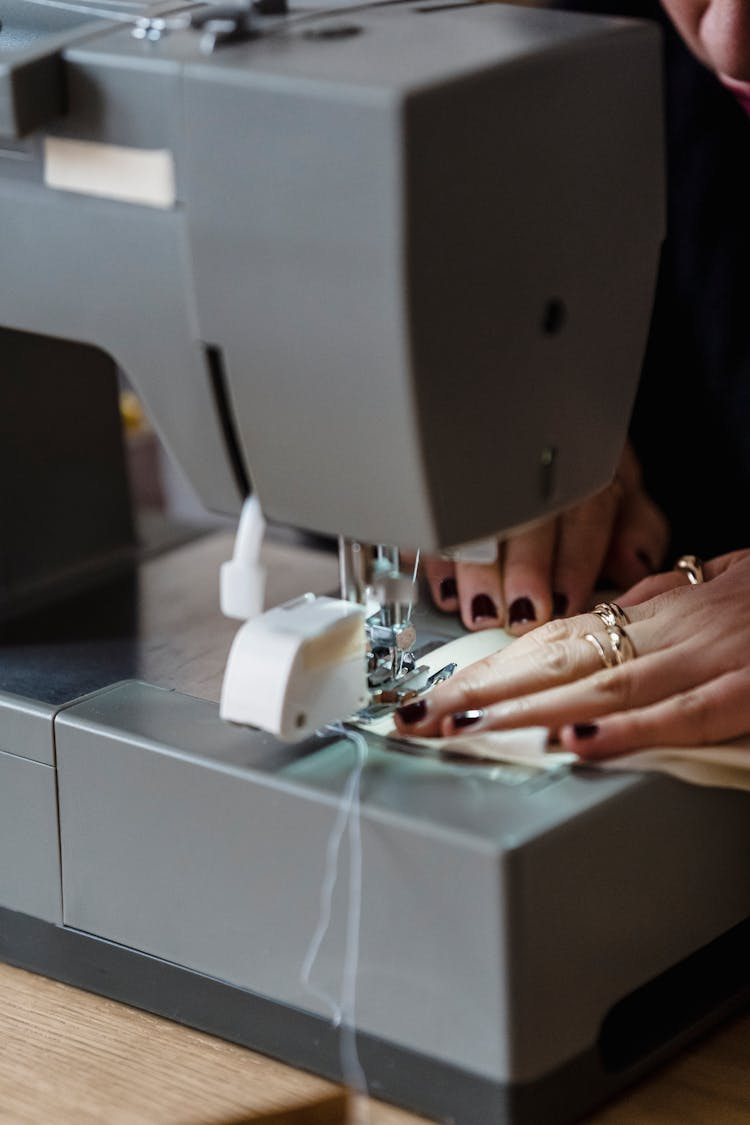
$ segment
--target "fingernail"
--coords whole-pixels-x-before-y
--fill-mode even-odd
[[[598,724],[592,723],[579,723],[577,724],[573,724],[573,731],[577,739],[587,739],[596,735],[599,730]]]
[[[641,549],[635,552],[637,558],[648,571],[651,574],[656,573],[656,567],[651,558],[646,551]]]
[[[452,714],[452,722],[455,727],[460,728],[472,725],[484,717],[484,711],[480,709],[474,709]]]
[[[498,615],[496,606],[492,599],[486,594],[478,594],[473,599],[471,605],[472,618],[474,622],[483,619],[497,618]]]
[[[514,625],[536,621],[536,615],[532,601],[527,597],[519,597],[509,606],[508,620],[510,625]]]
[[[396,713],[403,722],[407,724],[413,724],[418,722],[426,716],[427,710],[427,705],[425,700],[422,699],[398,708]]]
[[[553,592],[552,599],[552,613],[553,617],[564,617],[567,612],[569,604],[569,599],[566,594],[559,592]]]
[[[439,586],[439,594],[442,601],[454,599],[458,596],[458,591],[456,579],[452,575],[441,579]]]

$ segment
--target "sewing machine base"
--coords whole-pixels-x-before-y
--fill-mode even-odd
[[[393,753],[383,739],[371,737],[361,796],[363,895],[357,981],[358,1047],[371,1094],[454,1125],[564,1125],[628,1083],[750,995],[750,976],[744,952],[749,933],[742,837],[748,842],[743,794],[699,790],[665,778],[562,772],[534,777],[501,769],[445,765]],[[215,704],[137,682],[124,682],[58,710],[55,717],[55,765],[0,752],[0,851],[15,858],[0,877],[0,904],[38,897],[37,916],[3,908],[0,920],[0,956],[9,961],[209,1031],[330,1077],[340,1079],[338,1035],[320,998],[307,993],[300,972],[318,917],[327,845],[356,756],[350,743],[333,735],[295,748],[218,721]],[[338,1000],[350,905],[348,890],[350,852],[343,843],[329,930],[310,978],[319,990]],[[660,865],[645,867],[661,844]]]
[[[151,1012],[248,1047],[333,1080],[341,1080],[340,1034],[327,1020],[81,932],[0,908],[0,958],[8,963]],[[372,1095],[443,1122],[491,1125],[550,1122],[564,1125],[634,1081],[675,1052],[683,1044],[749,1001],[750,983],[744,951],[750,935],[750,921],[716,943],[708,956],[723,978],[727,976],[727,957],[738,991],[718,999],[710,1013],[697,1013],[691,1026],[645,1060],[618,1073],[605,1072],[598,1048],[588,1051],[553,1074],[528,1085],[503,1085],[363,1034],[357,1035],[357,1047]],[[686,992],[706,993],[705,959],[686,970],[680,981]]]
[[[206,669],[220,667],[234,626],[217,627],[212,576],[228,545],[215,536],[145,564],[132,592],[90,594],[89,610],[14,626],[2,639],[3,690],[0,694],[0,914],[0,958],[232,1039],[330,1077],[339,1077],[339,1040],[320,992],[339,1000],[351,900],[348,890],[352,854],[343,838],[328,932],[306,988],[300,972],[319,918],[327,847],[357,757],[352,743],[334,734],[291,747],[220,721]],[[564,1125],[632,1081],[745,999],[750,989],[747,959],[750,837],[746,794],[692,787],[664,777],[563,770],[551,773],[434,762],[399,754],[385,740],[369,735],[359,814],[363,884],[356,1003],[359,1052],[372,1094],[454,1125]],[[207,630],[181,623],[185,604]]]

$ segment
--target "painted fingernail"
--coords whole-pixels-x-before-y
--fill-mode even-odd
[[[426,717],[427,709],[426,701],[422,699],[398,708],[396,713],[403,722],[407,724],[413,724],[418,722]]]
[[[573,725],[573,731],[577,739],[587,739],[595,736],[599,730],[598,724],[592,723],[579,723]]]
[[[635,552],[637,558],[650,574],[656,573],[656,567],[648,553],[644,550],[640,549]]]
[[[567,612],[569,604],[569,599],[566,594],[559,592],[553,592],[552,599],[552,613],[553,617],[564,617]]]
[[[474,709],[452,714],[452,720],[453,726],[457,728],[463,728],[474,724],[483,718],[485,712],[481,709]]]
[[[473,599],[471,605],[472,620],[476,622],[483,619],[497,618],[498,615],[496,606],[492,599],[486,594],[477,594]]]
[[[458,591],[456,579],[452,575],[441,579],[439,586],[439,596],[442,601],[446,601],[454,599],[458,596]]]
[[[536,621],[536,615],[532,601],[527,597],[519,597],[509,606],[508,619],[510,625],[516,625]]]

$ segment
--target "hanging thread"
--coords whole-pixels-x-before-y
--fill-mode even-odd
[[[331,1015],[333,1026],[340,1029],[340,1062],[343,1081],[358,1096],[356,1104],[356,1125],[370,1125],[370,1113],[365,1099],[367,1095],[367,1080],[358,1055],[356,1040],[356,1003],[362,904],[362,850],[360,808],[361,780],[368,754],[366,739],[359,733],[339,725],[332,725],[328,729],[352,742],[357,752],[355,764],[343,792],[335,820],[327,842],[324,872],[320,893],[318,922],[302,963],[300,978],[303,987],[327,1007]],[[338,879],[339,857],[342,840],[348,828],[349,851],[348,894],[345,944],[340,997],[338,1001],[312,982],[312,972],[331,922],[334,890]]]

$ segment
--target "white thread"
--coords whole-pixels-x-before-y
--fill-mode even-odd
[[[414,566],[412,576],[412,590],[415,588],[418,576],[420,560],[420,550],[418,549],[415,556]],[[407,613],[407,621],[410,621],[412,615],[414,603],[413,594],[412,599],[409,603]]]
[[[62,10],[117,22],[132,24],[143,14],[144,10],[141,5],[132,5],[134,10],[129,14],[106,7],[84,3],[76,3],[65,0],[23,0],[27,3],[42,7]],[[105,5],[108,0],[102,0]]]
[[[320,896],[320,911],[317,926],[309,945],[302,965],[300,978],[304,987],[329,1008],[335,1027],[340,1025],[342,1013],[339,1004],[325,992],[313,984],[311,978],[312,971],[331,921],[333,894],[338,875],[338,857],[342,838],[346,828],[352,808],[354,791],[358,778],[358,770],[356,769],[348,779],[328,841],[326,851],[324,874]]]
[[[356,994],[362,906],[362,852],[360,806],[360,792],[361,778],[367,755],[367,744],[365,738],[357,732],[347,730],[346,735],[354,744],[357,750],[357,764],[354,773],[356,779],[349,818],[349,842],[350,852],[349,875],[349,895],[344,962],[342,975],[341,1004],[342,1021],[341,1054],[342,1071],[348,1085],[363,1094],[367,1093],[366,1078],[357,1053],[355,1024],[356,1010]]]
[[[343,1082],[364,1100],[367,1094],[367,1081],[358,1056],[356,1041],[356,995],[362,904],[362,850],[360,812],[360,783],[367,757],[367,741],[361,734],[338,725],[327,728],[352,742],[357,750],[356,764],[348,779],[327,844],[318,922],[304,958],[300,973],[300,980],[304,987],[330,1009],[333,1026],[340,1028],[340,1058]],[[311,974],[331,922],[333,895],[338,876],[338,860],[342,838],[348,826],[349,844],[349,872],[346,932],[340,1003],[311,982]],[[356,1114],[357,1125],[369,1125],[370,1115],[366,1102],[357,1098]]]
[[[101,0],[101,7],[97,3],[89,4],[87,0],[23,0],[29,4],[87,15],[112,21],[134,24],[140,19],[171,15],[179,16],[183,12],[195,7],[203,7],[207,0],[179,0],[156,3],[151,0],[133,0],[132,5],[126,0]],[[296,28],[297,24],[313,20],[340,16],[346,13],[404,4],[410,0],[359,0],[335,7],[295,11],[281,18],[272,26],[262,32],[260,38],[287,32]],[[114,7],[103,7],[110,2],[117,7],[131,7],[131,13],[116,11]]]

